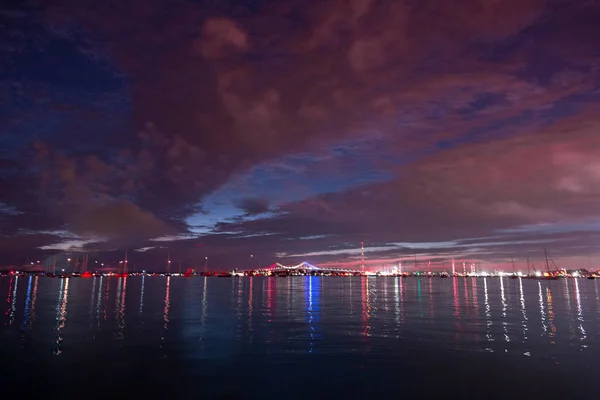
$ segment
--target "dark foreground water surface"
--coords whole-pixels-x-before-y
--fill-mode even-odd
[[[412,278],[372,277],[208,278],[156,277],[51,279],[43,277],[1,277],[0,282],[2,301],[0,346],[2,394],[24,398],[31,394],[67,398],[234,398],[289,399],[410,398],[440,396],[451,398],[600,398],[600,303],[599,280],[573,279],[545,281],[498,278]]]

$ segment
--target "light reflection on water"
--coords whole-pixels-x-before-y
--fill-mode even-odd
[[[136,277],[130,278],[53,279],[42,277],[2,277],[0,281],[0,291],[5,299],[5,312],[2,316],[2,350],[14,352],[15,359],[25,357],[52,365],[67,360],[75,364],[108,354],[127,369],[136,357],[192,363],[181,375],[210,371],[210,365],[237,365],[249,379],[259,379],[256,371],[245,363],[261,360],[262,368],[281,368],[289,358],[301,363],[319,357],[322,367],[349,368],[353,365],[395,365],[400,362],[405,369],[416,369],[451,362],[457,353],[491,365],[502,361],[501,371],[508,373],[530,359],[532,370],[554,367],[563,378],[581,376],[597,368],[600,345],[600,298],[597,280],[567,279],[556,281],[498,278],[394,278],[370,277],[342,278],[314,277],[268,278],[263,277],[223,278]],[[384,369],[378,372],[383,377],[394,369]],[[345,358],[342,364],[335,364],[336,357]],[[156,368],[164,374],[170,374],[172,370]]]

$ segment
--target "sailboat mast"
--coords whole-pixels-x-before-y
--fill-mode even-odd
[[[511,257],[512,266],[513,274],[514,276],[515,274],[515,268],[514,257]]]
[[[170,250],[168,251],[167,266],[167,273],[170,273],[170,266],[171,262],[170,255]]]
[[[548,250],[544,249],[545,256],[545,260],[547,269],[547,272],[550,273],[548,259],[547,251]]]
[[[363,273],[365,272],[364,255],[364,241],[362,241],[361,244],[361,273]]]

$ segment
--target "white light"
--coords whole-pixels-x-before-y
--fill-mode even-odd
[[[537,271],[536,271],[535,275],[538,277],[540,277],[541,276],[541,272]]]

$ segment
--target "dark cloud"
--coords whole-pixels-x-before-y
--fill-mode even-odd
[[[249,215],[261,214],[267,212],[269,209],[269,202],[263,199],[253,198],[243,198],[236,203],[236,207],[240,208],[245,213]]]
[[[248,253],[264,253],[264,258],[350,247],[364,239],[373,244],[406,241],[433,242],[495,235],[495,231],[539,223],[564,223],[597,215],[594,125],[600,73],[600,56],[594,41],[600,8],[595,2],[525,0],[440,2],[335,0],[306,5],[302,0],[251,2],[144,1],[114,2],[51,0],[0,10],[0,21],[11,29],[0,41],[0,121],[8,134],[0,136],[0,222],[4,235],[28,231],[69,230],[82,240],[103,239],[82,245],[104,251],[125,246],[154,247],[156,236],[193,258],[188,238],[202,234],[212,256],[244,264]]]
[[[73,223],[68,227],[75,233],[82,236],[93,235],[112,238],[117,237],[132,238],[152,238],[162,236],[172,232],[166,224],[155,217],[150,213],[144,211],[134,204],[126,201],[119,201],[121,202],[110,203],[91,208],[75,218]]]

